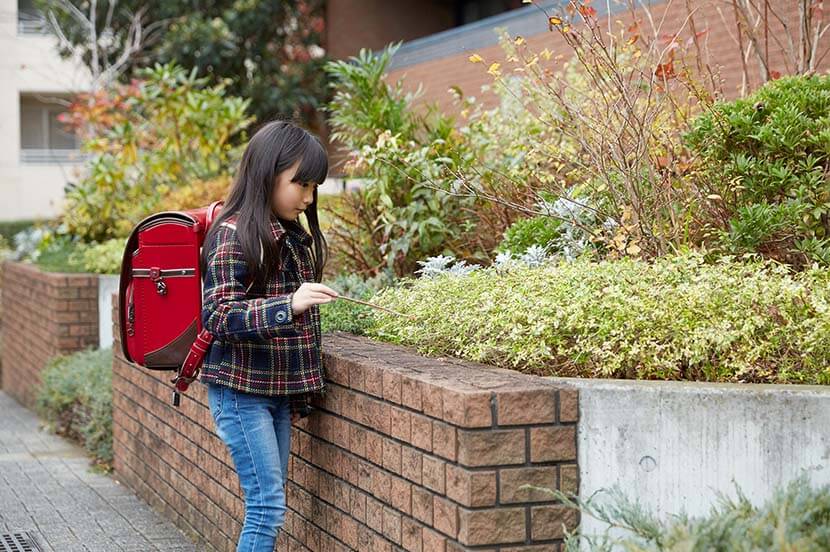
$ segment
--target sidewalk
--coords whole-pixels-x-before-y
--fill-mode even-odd
[[[0,550],[5,534],[26,532],[33,535],[42,552],[113,552],[188,551],[197,552],[201,549],[173,525],[162,518],[131,491],[108,476],[91,473],[89,460],[82,449],[66,440],[39,429],[37,416],[0,390]]]

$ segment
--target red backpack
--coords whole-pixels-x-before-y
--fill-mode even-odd
[[[119,315],[122,351],[126,359],[148,369],[161,370],[178,370],[177,376],[171,380],[175,387],[172,404],[179,406],[180,395],[195,379],[205,354],[214,337],[201,326],[202,278],[200,267],[200,251],[206,232],[221,208],[222,202],[214,202],[208,207],[182,212],[170,211],[153,214],[142,221],[135,227],[127,242],[121,267],[119,297]]]

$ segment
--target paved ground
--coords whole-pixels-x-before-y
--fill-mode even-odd
[[[83,450],[66,440],[41,430],[37,416],[0,390],[0,542],[6,533],[29,532],[36,537],[37,543],[44,552],[147,552],[154,551],[199,552],[200,548],[174,526],[162,518],[131,491],[105,475],[93,473]]]

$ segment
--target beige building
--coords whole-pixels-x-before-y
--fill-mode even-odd
[[[51,217],[58,214],[66,183],[75,179],[80,157],[76,140],[55,117],[65,109],[65,103],[72,93],[84,89],[86,72],[81,65],[60,59],[56,51],[54,39],[46,33],[43,20],[39,17],[30,0],[0,0],[0,116],[0,220],[16,220]]]

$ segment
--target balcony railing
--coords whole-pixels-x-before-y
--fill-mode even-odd
[[[87,159],[88,155],[78,150],[72,149],[22,149],[20,152],[20,164],[78,164],[83,162]]]
[[[17,29],[18,35],[37,36],[48,35],[50,32],[49,25],[45,17],[39,14],[21,12],[18,14]]]

